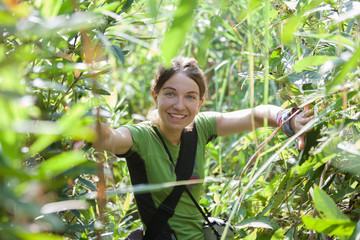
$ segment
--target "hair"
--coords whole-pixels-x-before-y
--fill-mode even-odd
[[[157,95],[160,90],[165,83],[167,81],[174,75],[180,73],[184,74],[188,77],[195,81],[199,88],[200,92],[200,100],[205,96],[207,89],[206,78],[204,74],[200,68],[196,59],[187,57],[177,57],[172,60],[170,68],[166,68],[162,65],[160,65],[157,72],[155,81],[153,85],[152,89]]]

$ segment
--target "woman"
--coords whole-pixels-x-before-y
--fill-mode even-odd
[[[176,181],[175,167],[181,146],[181,142],[183,131],[197,131],[196,156],[191,179],[204,179],[204,164],[205,144],[217,136],[224,136],[251,130],[253,113],[255,128],[263,126],[263,119],[267,117],[269,126],[275,127],[289,117],[288,112],[279,107],[270,105],[226,113],[218,113],[212,112],[198,113],[203,103],[206,90],[206,83],[205,78],[195,59],[191,58],[176,58],[168,70],[160,65],[152,91],[152,96],[155,102],[156,108],[153,120],[133,125],[123,126],[117,129],[108,129],[105,124],[100,124],[95,128],[99,136],[93,144],[95,148],[108,151],[126,158],[131,178],[132,184],[149,183],[153,184]],[[202,226],[205,221],[187,193],[183,193],[180,198],[173,213],[167,221],[167,225],[160,230],[155,239],[167,239],[192,240],[203,239]],[[168,188],[161,191],[135,195],[138,209],[145,229],[153,227],[154,223],[153,217],[159,206],[173,190]],[[284,129],[287,134],[292,135],[300,130],[311,119],[312,111],[307,111],[297,114]],[[188,188],[196,200],[200,199],[202,191],[202,184],[197,184]],[[304,134],[298,140],[300,149],[304,148]]]

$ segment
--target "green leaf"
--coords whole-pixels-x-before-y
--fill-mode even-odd
[[[289,43],[292,40],[293,34],[297,28],[301,21],[302,20],[300,16],[299,15],[289,18],[288,20],[284,25],[284,29],[286,29],[287,30],[283,32],[282,39],[285,43]]]
[[[286,230],[282,228],[279,228],[274,234],[271,238],[271,240],[282,240],[286,238],[285,233],[286,235]]]
[[[47,179],[53,177],[62,173],[86,161],[84,157],[82,152],[78,151],[76,152],[65,152],[58,155],[49,159],[40,165],[39,170],[39,177],[43,179]]]
[[[268,217],[261,217],[256,219],[254,218],[249,218],[245,220],[239,224],[235,225],[237,229],[248,228],[255,228],[274,229],[278,229],[279,227],[275,221],[271,221]]]
[[[339,74],[336,76],[334,80],[326,85],[327,92],[330,92],[330,90],[337,90],[334,88],[340,88],[342,83],[346,78],[346,75],[354,69],[358,64],[360,60],[360,43],[357,49],[352,56],[349,61],[345,62],[345,63]]]
[[[162,54],[164,61],[164,65],[167,66],[170,64],[171,59],[175,57],[179,52],[186,39],[186,35],[190,29],[193,22],[193,12],[198,2],[194,0],[181,0],[179,5],[175,13],[174,20],[173,18],[172,24],[168,32],[165,34],[162,46]]]
[[[331,234],[337,236],[351,236],[354,231],[355,227],[355,223],[348,219],[347,220],[339,219],[316,219],[309,216],[304,216],[303,215],[302,220],[307,228],[312,229],[320,233],[326,233]]]
[[[61,8],[63,1],[64,0],[37,0],[35,2],[40,9],[41,15],[45,18],[50,18],[56,16]]]
[[[29,233],[24,232],[20,233],[15,234],[22,239],[27,240],[62,240],[63,238],[64,237],[53,235],[54,234],[42,233]]]
[[[131,6],[133,4],[134,0],[127,0],[123,7],[122,8],[121,13],[120,11],[119,15],[124,12],[128,10]]]
[[[297,62],[293,67],[296,72],[300,72],[305,69],[311,66],[316,66],[324,64],[326,61],[331,60],[335,60],[339,58],[332,56],[328,56],[322,55],[324,56],[310,56],[302,59]]]
[[[249,235],[244,238],[244,240],[256,240],[257,236],[257,231],[252,232],[250,235]]]
[[[47,135],[41,135],[31,146],[29,150],[29,153],[32,155],[42,151],[51,144],[61,138],[59,137],[61,136],[53,134],[49,134]]]
[[[313,198],[314,200],[315,206],[318,210],[323,212],[326,218],[330,219],[349,220],[349,219],[346,215],[341,212],[331,197],[326,194],[326,192],[321,189],[317,186],[315,186]]]
[[[121,61],[124,66],[125,64],[125,60],[124,55],[119,45],[112,45],[111,48],[112,52],[114,53],[115,57]]]
[[[307,4],[303,4],[305,5],[302,7],[300,12],[296,15],[291,16],[284,25],[284,30],[283,34],[282,39],[285,43],[290,43],[291,39],[292,41],[293,35],[294,33],[299,26],[302,21],[302,15],[306,13],[306,12],[319,6],[319,4],[323,1],[318,0],[314,0]]]

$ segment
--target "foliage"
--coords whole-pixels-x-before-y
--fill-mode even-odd
[[[288,139],[284,134],[279,134],[271,140],[249,168],[244,168],[261,144],[274,130],[267,127],[234,136],[218,138],[207,146],[205,191],[201,204],[210,209],[215,216],[227,217],[237,230],[237,239],[358,239],[360,234],[360,160],[359,116],[360,2],[347,0],[333,1],[300,0],[296,1],[264,1],[250,0],[194,1],[96,0],[49,0],[21,1],[3,0],[0,4],[0,173],[0,239],[121,239],[140,225],[134,203],[133,192],[152,191],[175,184],[170,182],[160,186],[131,186],[125,161],[108,153],[101,153],[82,145],[82,140],[92,141],[94,134],[89,127],[100,114],[113,127],[144,120],[152,104],[150,90],[157,66],[178,54],[197,58],[208,79],[209,91],[203,110],[230,111],[269,103],[285,107],[310,105],[315,111],[315,119],[309,123],[303,131],[313,128],[307,137],[307,148],[301,151],[296,150],[296,136]],[[99,105],[100,111],[92,110]],[[245,169],[242,179],[239,174]]]

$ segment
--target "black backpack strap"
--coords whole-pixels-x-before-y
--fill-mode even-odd
[[[180,198],[186,187],[187,186],[182,185],[180,186],[175,186],[170,194],[159,206],[157,210],[151,220],[149,226],[147,226],[146,232],[143,240],[155,240],[167,225],[168,219],[172,217],[174,213],[176,205],[179,203]],[[191,131],[183,130],[181,138],[181,143],[180,150],[176,166],[175,171],[177,177],[177,181],[188,180],[191,176],[193,171],[194,165],[197,146],[197,137],[198,139],[195,122]],[[157,134],[162,142],[164,148],[169,156],[170,161],[174,164],[173,160],[169,151],[164,141],[156,127],[153,128]]]

